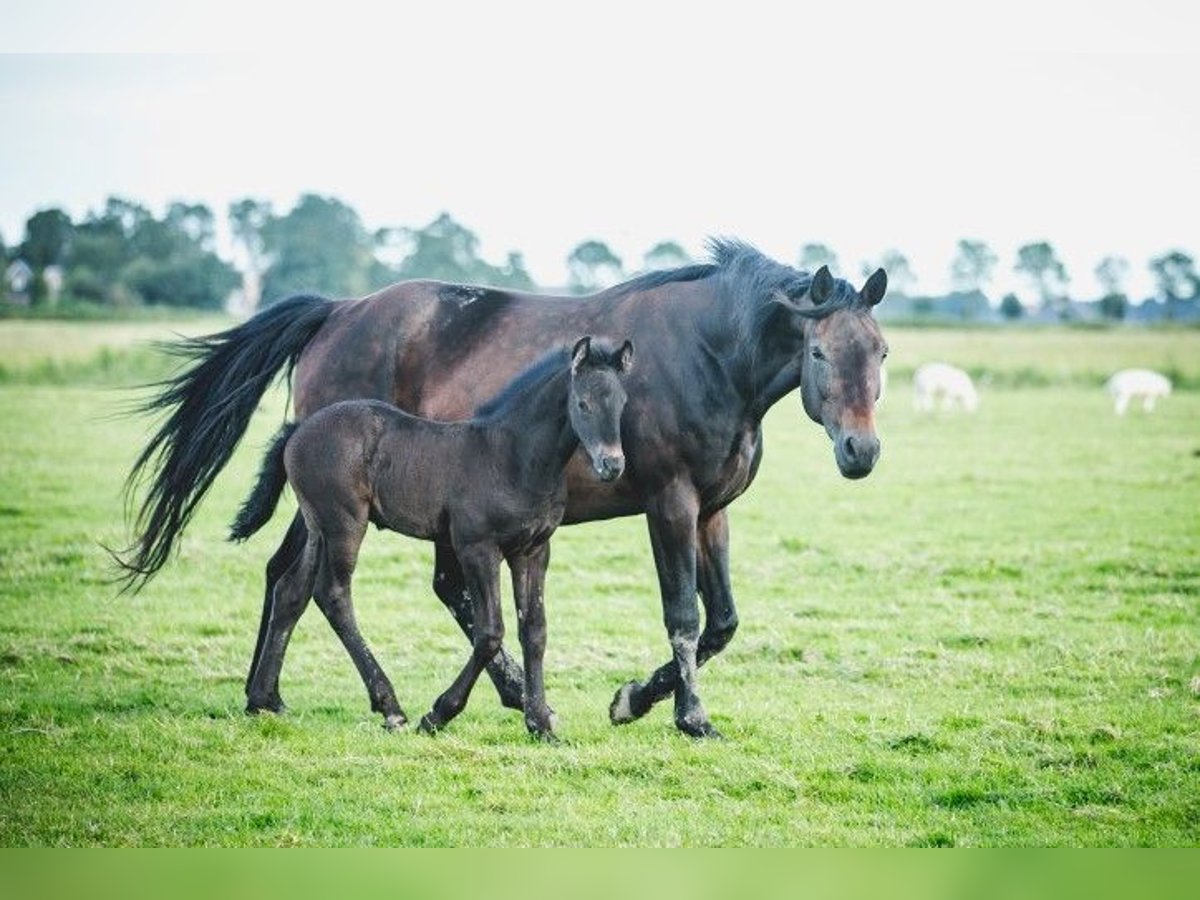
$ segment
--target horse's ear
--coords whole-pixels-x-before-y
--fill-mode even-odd
[[[617,352],[617,366],[619,371],[623,373],[628,372],[632,366],[634,349],[632,341],[626,340]]]
[[[884,268],[878,268],[870,277],[865,284],[861,292],[863,299],[871,306],[878,304],[884,297],[887,287],[887,276]]]
[[[586,361],[590,353],[591,337],[585,336],[577,341],[572,351],[571,368],[573,373],[578,372],[581,367]]]
[[[834,287],[834,279],[827,265],[822,265],[814,275],[808,291],[811,300],[814,305],[821,305],[832,295]]]

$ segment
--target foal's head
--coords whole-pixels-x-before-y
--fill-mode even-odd
[[[821,315],[820,305],[831,300],[837,286],[827,267],[822,267],[813,278],[809,291],[816,315],[808,318],[803,345],[801,392],[804,408],[811,419],[824,426],[834,444],[835,457],[840,471],[846,478],[863,478],[871,472],[879,456],[880,442],[875,432],[874,407],[880,391],[880,367],[889,350],[872,312],[873,307],[883,298],[887,285],[887,275],[879,268],[850,302],[840,304],[827,315]],[[843,281],[842,287],[851,290]]]
[[[621,379],[631,366],[633,357],[633,344],[627,340],[616,350],[612,350],[589,337],[582,337],[574,346],[571,357],[571,376],[568,404],[570,421],[598,476],[605,482],[613,481],[623,473],[625,461],[621,440],[620,420],[627,400]]]

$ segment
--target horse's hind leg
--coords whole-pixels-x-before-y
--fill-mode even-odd
[[[247,687],[247,712],[281,711],[283,707],[278,688],[278,681],[286,647],[296,623],[312,595],[314,581],[319,560],[320,537],[310,533],[301,554],[291,564],[275,584],[270,611],[258,658]]]
[[[545,575],[549,562],[549,543],[544,543],[530,553],[509,558],[518,617],[519,637],[523,649],[525,710],[524,716],[527,727],[534,736],[550,740],[554,739],[554,719],[552,709],[546,704],[543,665],[547,631],[544,604]]]
[[[325,552],[315,588],[316,601],[353,661],[368,692],[372,710],[384,716],[384,724],[389,730],[403,726],[408,720],[396,697],[393,686],[370,649],[358,626],[352,605],[351,582],[367,523],[363,521],[343,521],[325,531]]]
[[[461,712],[478,677],[499,650],[504,632],[499,600],[499,566],[501,558],[499,550],[490,544],[477,545],[468,552],[459,556],[471,595],[475,598],[472,653],[464,667],[449,688],[437,698],[431,710],[420,720],[420,730],[433,734]]]
[[[451,613],[468,639],[474,641],[474,608],[462,569],[452,547],[438,543],[436,547],[435,570],[433,585],[435,593]],[[523,710],[522,669],[502,646],[487,667],[487,672],[494,684],[502,705],[511,709]]]
[[[268,562],[266,569],[266,581],[262,613],[256,645],[246,680],[246,692],[249,693],[251,681],[260,659],[270,620],[275,588],[279,580],[303,550],[308,536],[302,515],[297,511],[280,546]],[[282,708],[282,702],[277,696],[269,699],[268,708],[277,711]]]

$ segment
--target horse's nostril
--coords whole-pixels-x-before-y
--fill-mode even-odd
[[[855,459],[856,455],[856,448],[852,436],[846,436],[843,446],[846,457],[851,460]]]

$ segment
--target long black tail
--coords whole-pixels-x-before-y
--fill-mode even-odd
[[[263,527],[273,515],[287,480],[283,457],[286,444],[300,425],[294,422],[283,425],[264,457],[257,482],[250,495],[243,504],[231,528],[229,539],[233,541],[244,541]]]
[[[152,413],[169,410],[169,416],[137,458],[126,484],[126,496],[131,501],[141,483],[149,484],[134,521],[135,541],[118,559],[126,589],[139,590],[163,566],[198,505],[236,449],[263,394],[285,367],[288,379],[301,352],[330,315],[335,302],[316,296],[296,296],[268,307],[244,323],[223,332],[162,345],[166,351],[193,363],[177,375],[155,385],[163,390],[137,408],[137,412]]]

